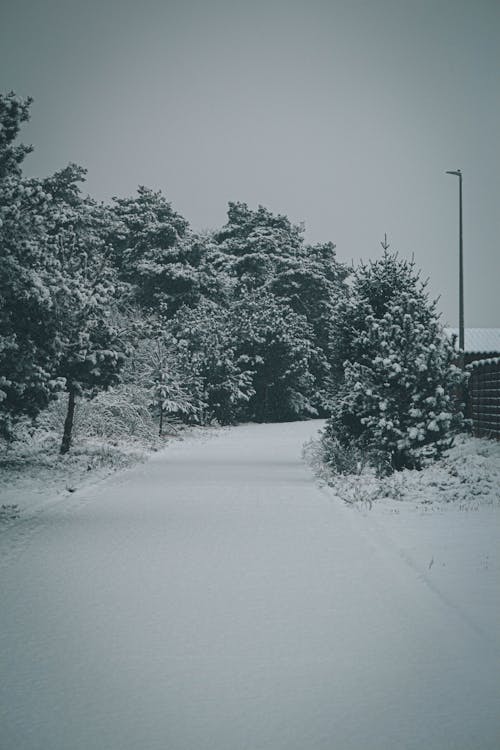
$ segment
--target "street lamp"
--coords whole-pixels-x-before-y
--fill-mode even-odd
[[[463,230],[462,207],[462,173],[459,169],[455,171],[446,171],[447,174],[458,176],[459,180],[459,350],[461,351],[463,360],[464,344],[464,294],[463,271]]]

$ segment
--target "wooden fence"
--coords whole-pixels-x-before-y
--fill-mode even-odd
[[[472,420],[474,435],[478,437],[487,437],[500,439],[500,358],[480,360],[470,364],[467,368],[471,372],[468,387],[468,415]]]

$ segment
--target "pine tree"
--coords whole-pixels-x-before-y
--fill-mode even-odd
[[[189,372],[196,376],[197,382],[201,384],[200,397],[203,403],[203,422],[215,419],[221,424],[234,424],[244,417],[247,404],[254,393],[252,381],[253,373],[243,358],[238,358],[236,351],[239,342],[234,334],[233,313],[232,305],[222,306],[208,300],[203,300],[196,308],[182,308],[171,322],[169,328],[174,334],[177,344],[176,349],[178,358],[185,363]]]
[[[109,262],[110,247],[106,244],[111,218],[107,208],[81,196],[79,184],[84,178],[85,170],[75,165],[70,165],[45,181],[44,187],[52,197],[48,221],[51,231],[50,250],[59,263],[60,273],[58,287],[54,292],[52,314],[58,354],[55,370],[58,377],[64,380],[68,398],[68,406],[60,452],[65,453],[70,449],[76,398],[82,396],[92,397],[120,381],[120,373],[130,349],[130,343],[114,321],[113,313],[118,307],[117,298],[123,291]]]
[[[238,281],[244,290],[253,289],[268,285],[275,277],[278,264],[288,258],[295,258],[304,253],[303,227],[292,225],[286,216],[273,214],[261,205],[254,212],[244,203],[229,203],[228,222],[214,235],[214,239],[225,259],[227,269]]]
[[[332,358],[330,329],[336,306],[345,294],[346,268],[336,259],[335,246],[331,243],[309,245],[304,242],[304,226],[293,225],[286,216],[273,214],[261,205],[254,212],[245,203],[229,203],[227,224],[214,234],[214,241],[219,253],[218,264],[234,279],[233,298],[242,300],[251,292],[260,291],[264,294],[270,294],[282,305],[282,309],[288,308],[305,320],[315,355],[311,357],[310,366],[314,382],[310,405],[316,413],[324,414],[328,399],[327,384],[330,368],[329,363]]]
[[[360,446],[387,459],[392,469],[420,468],[425,460],[438,457],[451,443],[453,430],[461,422],[455,399],[456,390],[462,379],[461,371],[453,364],[454,352],[440,325],[435,302],[429,301],[425,283],[421,281],[413,263],[401,259],[386,250],[381,260],[359,267],[355,272],[350,295],[343,305],[335,325],[337,352],[343,357],[341,382],[336,391],[325,440],[335,440],[344,446]]]
[[[0,245],[2,253],[0,268],[0,432],[7,437],[11,436],[15,422],[26,416],[32,419],[53,399],[64,383],[54,373],[57,351],[53,314],[53,300],[60,278],[60,264],[48,249],[50,244],[50,227],[45,219],[51,198],[40,180],[23,178],[21,170],[22,160],[32,148],[14,144],[22,123],[29,118],[30,99],[21,100],[12,93],[5,96],[0,95]]]
[[[254,394],[250,400],[246,411],[248,419],[259,421],[283,421],[308,418],[317,415],[318,392],[321,385],[313,373],[323,369],[326,373],[328,366],[321,351],[314,343],[313,333],[305,317],[294,312],[287,304],[281,303],[269,292],[261,290],[250,294],[235,303],[232,310],[232,325],[237,361],[244,364],[253,374],[252,382]]]
[[[29,97],[24,99],[11,92],[5,95],[0,93],[0,181],[21,177],[21,165],[26,155],[33,151],[32,147],[14,143],[20,131],[22,123],[29,120],[29,110],[33,100]]]
[[[173,209],[162,194],[140,185],[135,198],[114,198],[114,215],[119,223],[110,238],[113,248],[112,256],[121,279],[132,285],[136,301],[149,312],[161,309],[166,317],[171,317],[183,304],[193,306],[200,298],[202,282],[199,269],[202,258],[203,245],[195,236],[188,232],[188,222]]]
[[[347,268],[336,260],[335,247],[331,242],[319,245],[305,246],[305,254],[279,265],[277,275],[269,285],[269,290],[280,300],[287,303],[296,313],[305,317],[310,325],[315,346],[319,348],[323,355],[320,361],[316,360],[320,368],[315,370],[315,363],[312,364],[316,380],[321,384],[319,401],[316,405],[322,415],[326,415],[326,408],[328,401],[328,382],[330,378],[330,363],[335,359],[331,344],[331,330],[338,306],[344,299],[346,295],[345,279],[347,275]],[[324,359],[328,364],[328,372],[324,366]]]

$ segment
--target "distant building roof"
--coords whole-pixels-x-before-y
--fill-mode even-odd
[[[464,349],[466,353],[486,354],[496,353],[500,353],[500,328],[465,328],[464,333]],[[458,341],[459,328],[445,328],[445,332],[450,336],[455,335]]]

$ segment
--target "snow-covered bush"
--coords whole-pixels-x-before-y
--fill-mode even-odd
[[[380,456],[362,449],[354,443],[345,446],[323,433],[319,439],[314,438],[303,446],[303,458],[309,465],[320,483],[329,486],[341,500],[350,505],[366,506],[371,509],[373,503],[384,493],[384,486],[374,465],[380,460]]]
[[[112,442],[128,441],[150,445],[158,434],[158,428],[150,406],[151,399],[148,390],[135,383],[127,383],[116,386],[100,393],[93,399],[79,399],[76,404],[74,422],[74,436],[77,443],[93,438],[102,439]],[[58,435],[67,408],[65,400],[61,397],[39,416],[34,426],[39,437],[44,433]]]
[[[332,462],[325,459],[326,450],[323,438],[310,440],[304,447],[303,456],[320,483],[332,489],[335,495],[349,505],[361,507],[370,507],[377,501],[389,500],[409,503],[417,507],[428,509],[447,506],[462,510],[476,510],[481,506],[498,506],[500,502],[500,443],[483,438],[474,438],[462,433],[456,437],[453,447],[438,460],[430,463],[420,471],[404,470],[380,477],[377,471],[366,459],[368,454],[356,448],[337,453]]]
[[[381,471],[385,465],[394,470],[405,468],[421,468],[427,459],[437,459],[452,442],[452,435],[462,420],[456,398],[463,380],[463,373],[453,364],[454,352],[440,325],[435,303],[431,302],[414,264],[386,251],[380,260],[360,267],[355,272],[350,296],[341,309],[336,325],[338,350],[345,355],[342,377],[332,402],[332,413],[325,430],[325,450],[336,444],[346,447],[354,446],[378,457],[377,468]],[[330,461],[335,462],[335,451],[330,449]]]
[[[322,434],[320,445],[321,462],[328,464],[329,472],[340,475],[354,475],[363,473],[369,467],[375,469],[377,474],[382,475],[388,472],[387,460],[387,454],[372,447],[367,447],[354,440],[342,442],[326,428]]]
[[[110,440],[129,440],[149,443],[157,433],[156,425],[149,406],[149,394],[142,388],[128,384],[122,384],[101,393],[93,400],[81,400],[78,405],[77,418],[77,429],[80,436],[106,438]]]

